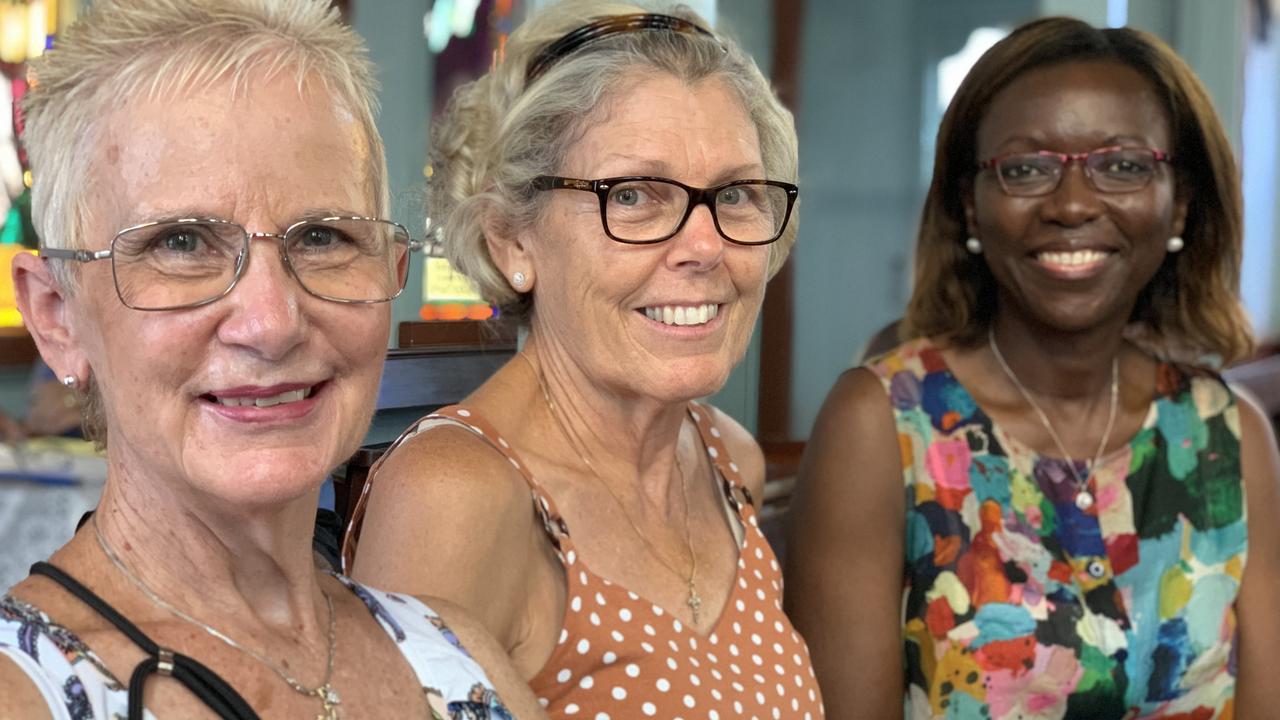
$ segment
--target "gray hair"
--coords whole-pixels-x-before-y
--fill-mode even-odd
[[[376,207],[385,216],[389,209],[389,191],[383,146],[374,121],[377,87],[365,45],[327,0],[96,0],[33,67],[34,83],[23,104],[26,127],[22,137],[32,165],[33,218],[42,243],[51,248],[84,248],[89,216],[87,193],[101,116],[130,99],[154,100],[229,78],[233,92],[242,92],[249,80],[292,71],[300,89],[308,78],[315,78],[355,116],[363,129],[373,163],[368,172]],[[62,286],[74,290],[73,263],[54,263],[53,272]]]
[[[794,181],[798,171],[797,137],[791,113],[783,107],[752,59],[729,38],[667,31],[631,32],[608,36],[560,59],[526,87],[526,70],[534,57],[557,39],[586,23],[616,15],[658,11],[636,3],[565,0],[537,12],[511,35],[505,47],[505,57],[487,75],[457,90],[433,132],[428,207],[446,254],[456,269],[475,282],[485,299],[500,306],[508,316],[524,320],[531,309],[531,297],[515,292],[489,255],[484,229],[486,218],[495,218],[507,229],[532,224],[543,204],[528,186],[535,176],[554,173],[582,131],[584,119],[611,97],[636,83],[627,73],[639,67],[674,76],[690,85],[711,77],[725,82],[737,96],[757,131],[763,163],[769,179]],[[784,234],[771,248],[769,275],[775,273],[786,259],[799,227],[795,212]],[[706,22],[683,6],[660,10],[706,28]]]

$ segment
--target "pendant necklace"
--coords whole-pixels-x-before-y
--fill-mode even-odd
[[[1088,480],[1100,462],[1117,418],[1119,389],[1118,372],[1118,355],[1112,359],[1109,417],[1095,456],[1086,467],[1086,474],[1082,477],[1076,468],[1076,464],[1069,454],[1046,414],[1036,402],[1027,388],[1022,384],[1005,359],[996,342],[993,327],[988,329],[988,338],[990,347],[998,363],[1005,374],[1035,413],[1043,426],[1055,444],[1076,483],[1075,505],[1082,511],[1086,511],[1095,504],[1095,498],[1088,488]]]
[[[559,430],[584,465],[615,502],[633,531],[645,545],[653,557],[684,582],[688,590],[686,605],[690,608],[694,625],[699,624],[702,599],[697,591],[696,581],[698,569],[698,559],[692,542],[690,521],[691,509],[689,499],[687,478],[680,458],[678,436],[675,455],[676,465],[680,474],[685,513],[684,522],[685,539],[691,560],[691,568],[687,576],[680,572],[659,553],[654,545],[630,516],[620,498],[603,478],[587,456],[580,438],[569,428],[568,424],[560,415],[559,409],[552,400],[542,374],[522,350],[518,353],[530,367],[536,377],[544,400]]]
[[[313,697],[321,703],[322,709],[315,720],[338,720],[341,716],[337,707],[341,702],[341,698],[331,685],[331,681],[336,651],[336,618],[332,598],[322,590],[328,609],[328,648],[325,675],[320,685],[313,688],[305,686],[259,652],[242,645],[222,632],[184,612],[163,599],[130,570],[109,545],[98,523],[98,517],[96,513],[90,518],[98,544],[108,558],[124,577],[155,604],[175,616],[202,629],[208,634],[235,649],[248,655],[264,665],[278,676],[292,689],[302,695]]]

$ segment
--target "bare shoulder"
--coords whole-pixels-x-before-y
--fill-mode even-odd
[[[38,720],[52,717],[47,703],[32,678],[12,658],[0,652],[0,718],[20,718]]]
[[[901,508],[902,469],[896,425],[888,396],[880,379],[865,367],[844,371],[833,385],[818,415],[805,452],[800,475],[798,510],[802,513],[821,514],[828,512],[859,513],[882,519],[877,523],[900,521],[901,514],[887,511]]]
[[[1250,528],[1274,529],[1276,537],[1280,540],[1280,451],[1277,447],[1277,439],[1270,420],[1255,399],[1248,393],[1232,388],[1236,391],[1240,425],[1241,466],[1249,511]],[[1280,556],[1280,550],[1272,554]],[[1280,548],[1280,542],[1273,547]]]
[[[1280,642],[1280,616],[1275,611],[1275,598],[1280,595],[1280,456],[1274,432],[1264,411],[1247,393],[1237,391],[1240,433],[1241,467],[1248,511],[1247,522],[1249,554],[1242,579],[1237,605],[1241,630],[1238,654],[1237,718],[1273,717],[1276,705],[1280,703],[1280,688],[1274,681],[1274,649]]]
[[[735,419],[721,410],[709,405],[705,405],[710,411],[713,425],[720,434],[721,439],[729,455],[739,468],[739,472],[746,487],[758,504],[762,501],[766,472],[766,465],[763,452],[759,444],[751,433]]]
[[[1232,384],[1231,388],[1236,397],[1240,416],[1241,438],[1246,453],[1253,449],[1263,455],[1276,450],[1277,442],[1271,423],[1265,411],[1255,397],[1248,391]]]
[[[834,466],[847,468],[861,467],[865,470],[894,470],[892,484],[897,487],[900,468],[896,425],[888,395],[880,378],[867,368],[853,368],[841,374],[826,397],[815,423],[806,452],[804,464],[812,477],[817,471]]]
[[[869,425],[881,426],[887,420],[892,428],[892,410],[884,383],[875,373],[864,367],[848,369],[840,375],[827,395],[821,410],[821,421],[829,425],[833,423],[844,429],[864,428]]]
[[[434,610],[458,639],[467,652],[484,670],[505,706],[520,720],[546,718],[545,713],[527,684],[516,671],[510,658],[484,626],[460,607],[446,600],[433,597],[418,598]]]
[[[369,501],[351,573],[354,578],[380,588],[414,594],[442,595],[471,608],[482,601],[494,615],[485,619],[497,622],[500,617],[508,620],[519,610],[517,600],[526,575],[534,517],[530,492],[521,475],[503,454],[466,428],[449,425],[425,431],[398,446],[370,479]],[[511,602],[492,602],[494,596]]]
[[[422,432],[404,442],[387,457],[371,481],[376,483],[372,492],[388,496],[428,493],[432,502],[432,514],[444,514],[456,509],[464,511],[481,499],[489,512],[528,508],[528,488],[519,472],[505,456],[485,440],[466,428],[450,424]]]

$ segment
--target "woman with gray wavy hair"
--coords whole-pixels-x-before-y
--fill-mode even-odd
[[[718,391],[745,351],[767,284],[795,239],[797,151],[793,121],[749,57],[689,11],[577,0],[550,6],[513,33],[492,72],[457,92],[435,133],[430,203],[450,258],[490,299],[529,327],[523,352],[463,402],[416,422],[371,475],[347,531],[345,555],[356,577],[405,591],[438,594],[473,612],[499,640],[552,717],[822,717],[821,703],[804,643],[782,613],[779,567],[756,523],[765,470],[761,451],[744,427],[698,399]]]
[[[358,444],[370,422],[390,320],[389,301],[403,288],[412,243],[403,228],[386,220],[387,182],[380,140],[373,125],[371,69],[360,41],[324,0],[98,0],[40,63],[25,108],[41,257],[20,256],[13,265],[19,305],[45,360],[68,385],[87,394],[93,435],[107,448],[108,479],[89,525],[0,600],[0,716],[30,718],[255,717],[483,717],[542,716],[527,688],[483,629],[444,603],[377,591],[314,567],[310,533],[321,482]]]

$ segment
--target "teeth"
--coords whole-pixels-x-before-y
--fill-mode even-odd
[[[1109,253],[1093,250],[1084,250],[1071,252],[1042,252],[1037,254],[1037,260],[1047,264],[1070,267],[1086,265],[1100,261],[1107,257]]]
[[[311,396],[311,387],[297,390],[284,392],[274,396],[257,398],[242,397],[234,398],[215,397],[216,401],[223,406],[231,407],[254,406],[264,408],[286,403],[298,402]]]
[[[718,304],[710,303],[694,306],[653,306],[644,308],[644,314],[651,320],[669,325],[688,326],[705,324],[718,315]]]

